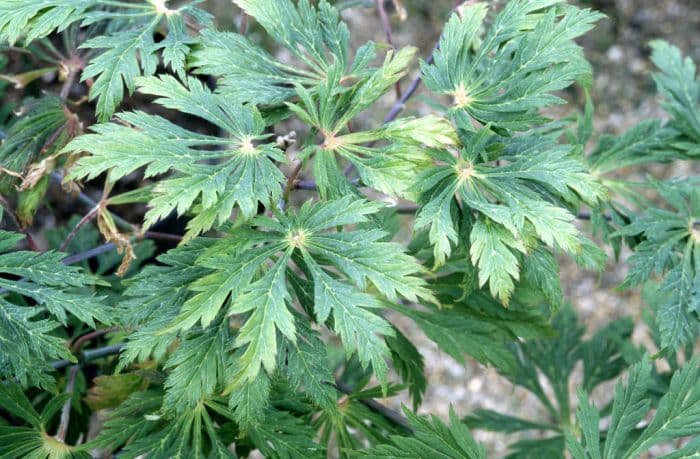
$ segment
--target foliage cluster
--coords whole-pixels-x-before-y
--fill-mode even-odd
[[[0,458],[128,457],[263,457],[483,458],[487,452],[471,433],[483,429],[510,434],[510,458],[636,458],[663,443],[676,446],[664,459],[700,456],[700,359],[694,355],[700,331],[700,184],[696,177],[625,181],[626,169],[700,158],[700,85],[695,64],[667,42],[652,42],[653,78],[668,119],[645,121],[619,136],[594,133],[591,67],[577,41],[604,16],[559,0],[510,0],[499,10],[483,2],[466,1],[451,14],[430,59],[416,61],[416,48],[387,49],[370,41],[354,50],[339,8],[323,0],[233,0],[256,33],[223,31],[197,0],[0,0],[0,42],[4,105],[0,115],[0,195],[7,229],[0,233]],[[443,420],[416,415],[428,385],[422,353],[396,324],[410,322],[458,362],[473,358],[531,393],[540,401],[547,418],[483,410]],[[630,339],[635,325],[629,318],[616,319],[588,335],[563,296],[558,257],[569,256],[583,269],[606,270],[606,246],[617,260],[624,246],[633,251],[623,289],[643,288],[647,306],[644,326],[654,344],[644,347]],[[383,124],[369,126],[367,113],[378,108],[409,73],[415,73],[432,96],[431,113],[397,117],[414,90],[405,92]],[[51,248],[41,252],[28,231],[37,212],[52,213],[58,195],[80,198],[90,209],[41,236]],[[578,90],[585,102],[580,113],[554,120],[546,115]],[[411,405],[400,415],[377,400],[404,392]],[[594,389],[615,380],[614,396],[596,407]],[[126,208],[143,220],[136,226],[118,215]],[[96,202],[83,187],[103,188]],[[263,34],[276,43],[274,50],[261,45]]]

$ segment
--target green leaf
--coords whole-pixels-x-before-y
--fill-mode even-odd
[[[222,92],[239,102],[251,102],[257,104],[279,104],[295,95],[295,90],[289,83],[313,90],[327,78],[333,69],[347,71],[349,79],[364,69],[374,56],[374,46],[367,46],[358,50],[354,64],[349,66],[349,32],[346,25],[340,20],[338,11],[324,0],[319,3],[317,8],[313,8],[307,0],[302,0],[295,5],[291,0],[281,0],[271,3],[252,0],[235,0],[236,4],[265,28],[268,34],[293,55],[297,61],[293,64],[280,62],[268,52],[255,45],[247,38],[239,34],[207,30],[202,33],[201,40],[202,46],[193,52],[192,63],[197,73],[218,76]]]
[[[700,360],[696,357],[686,363],[684,367],[674,372],[668,389],[659,401],[654,415],[650,422],[637,431],[637,424],[649,416],[648,412],[651,405],[649,390],[651,364],[647,358],[631,367],[625,388],[620,380],[616,387],[612,410],[612,418],[606,434],[603,455],[600,454],[598,425],[600,416],[595,407],[589,404],[585,391],[579,391],[580,406],[577,412],[577,419],[583,434],[583,441],[579,442],[571,433],[567,433],[567,447],[576,459],[622,458],[627,459],[640,457],[653,446],[662,442],[697,436],[700,432],[700,386],[698,382],[700,374]],[[690,453],[698,446],[688,445],[685,449]],[[693,457],[672,454],[668,457]]]
[[[80,448],[86,451],[96,448],[105,448],[111,451],[119,451],[125,458],[136,458],[142,455],[154,457],[212,457],[234,459],[235,455],[230,452],[222,440],[222,427],[211,418],[214,413],[233,420],[233,413],[219,401],[210,401],[197,404],[193,409],[174,415],[165,415],[158,411],[163,401],[163,395],[154,389],[134,394],[110,414],[97,438],[85,444]]]
[[[683,134],[685,143],[690,143],[687,147],[691,149],[690,153],[696,155],[700,152],[697,146],[700,142],[700,81],[697,77],[696,65],[689,57],[683,57],[679,49],[661,40],[655,40],[650,43],[652,50],[652,60],[659,70],[653,76],[659,91],[664,99],[663,107],[672,116],[671,126]]]
[[[566,433],[566,446],[572,454],[575,459],[602,459],[600,442],[599,421],[599,413],[595,406],[589,402],[587,395],[584,391],[578,390],[579,406],[576,413],[582,432],[582,443],[578,443],[569,430]]]
[[[293,262],[304,274],[303,282],[313,283],[313,310],[319,323],[326,324],[339,335],[348,354],[356,352],[363,367],[371,365],[386,390],[388,385],[386,360],[391,356],[383,336],[391,336],[394,330],[380,315],[384,305],[376,293],[391,301],[402,297],[412,301],[433,298],[424,280],[419,277],[424,269],[397,244],[383,241],[385,233],[372,229],[358,229],[336,233],[339,226],[365,224],[380,206],[364,200],[356,200],[349,196],[341,200],[303,205],[298,212],[276,213],[277,218],[260,217],[232,229],[230,235],[213,242],[202,242],[198,239],[159,258],[163,266],[145,269],[128,287],[129,306],[142,310],[130,320],[146,325],[133,334],[122,357],[122,366],[134,360],[142,360],[153,354],[160,360],[175,337],[183,340],[167,362],[165,367],[173,367],[166,385],[166,399],[171,407],[186,409],[211,393],[222,377],[220,362],[224,342],[213,339],[212,331],[199,332],[199,326],[208,327],[224,312],[241,326],[234,332],[233,353],[227,355],[225,392],[231,395],[237,420],[247,425],[254,425],[264,413],[268,391],[259,379],[277,371],[279,350],[287,350],[285,372],[296,372],[290,379],[295,386],[310,384],[309,394],[320,406],[328,408],[336,396],[322,387],[329,379],[328,365],[307,355],[321,346],[313,338],[300,336],[298,329],[307,330],[310,326],[309,319],[291,313],[292,293],[299,294],[297,275],[291,276]],[[376,291],[370,295],[370,283]]]
[[[514,368],[515,360],[509,349],[508,345],[522,337],[532,338],[545,336],[552,331],[546,325],[545,320],[534,311],[523,311],[521,305],[513,304],[510,309],[505,309],[495,300],[483,292],[476,293],[451,304],[448,298],[440,296],[440,300],[446,304],[450,304],[449,308],[422,311],[396,304],[393,308],[414,321],[426,335],[430,339],[436,343],[440,349],[459,362],[464,362],[464,354],[470,355],[483,364],[491,364],[506,372]],[[445,279],[446,284],[453,286],[455,277]],[[441,288],[434,284],[435,289]]]
[[[195,408],[198,403],[211,397],[217,388],[223,388],[227,342],[229,338],[228,328],[224,322],[211,327],[200,334],[193,334],[184,338],[165,363],[164,369],[169,370],[169,374],[165,384],[166,391],[164,399],[164,407],[166,411],[174,410],[179,413]]]
[[[81,48],[105,50],[91,60],[82,73],[81,81],[94,80],[89,93],[90,100],[97,99],[96,109],[100,122],[108,121],[123,99],[125,85],[129,95],[134,91],[137,77],[141,75],[154,75],[159,62],[157,51],[163,48],[165,60],[180,76],[184,75],[184,57],[189,50],[188,46],[190,42],[184,30],[184,15],[188,15],[196,21],[206,23],[206,16],[197,9],[187,5],[175,10],[168,9],[163,1],[149,0],[143,4],[134,5],[132,17],[137,18],[128,22],[119,30],[110,34],[91,38],[82,44]],[[161,42],[156,43],[154,37],[159,24],[164,20],[169,25],[170,31]],[[90,22],[120,16],[119,12],[98,15],[89,19]]]
[[[70,178],[94,178],[104,172],[108,172],[108,180],[114,182],[145,165],[145,176],[150,177],[173,171],[175,176],[159,181],[149,202],[150,208],[146,215],[145,227],[149,227],[174,212],[181,215],[194,208],[199,212],[188,223],[187,240],[228,220],[234,208],[239,208],[244,218],[251,218],[257,211],[258,203],[268,205],[279,197],[284,176],[273,162],[285,160],[282,152],[270,144],[254,144],[266,137],[263,133],[265,126],[260,113],[253,107],[241,105],[222,95],[213,93],[197,80],[189,77],[186,87],[171,76],[138,79],[141,93],[159,96],[155,103],[195,115],[217,126],[228,133],[227,139],[192,132],[172,123],[164,118],[140,112],[127,112],[116,115],[121,122],[96,125],[92,127],[94,133],[80,136],[66,147],[66,151],[84,151],[91,154],[81,158],[70,172]],[[213,160],[222,164],[210,164]]]
[[[627,451],[626,457],[635,457],[648,449],[652,446],[661,442],[683,437],[693,437],[700,434],[700,360],[697,356],[685,364],[681,370],[674,373],[668,390],[660,400],[654,416],[650,423]]]
[[[53,387],[53,378],[47,375],[48,363],[52,360],[63,359],[74,360],[63,339],[54,335],[53,331],[62,324],[66,325],[70,316],[92,327],[96,327],[95,320],[109,325],[113,319],[113,312],[102,303],[102,298],[93,296],[90,287],[96,284],[96,279],[84,273],[78,268],[64,265],[61,261],[64,255],[54,252],[39,253],[27,251],[8,252],[23,236],[0,230],[0,248],[4,253],[0,254],[0,273],[15,276],[20,280],[0,279],[4,297],[0,298],[0,375],[4,378],[16,378],[23,386],[36,385],[45,388]],[[23,298],[31,299],[36,304],[28,305]]]
[[[551,424],[531,421],[512,416],[506,415],[486,409],[477,409],[463,420],[471,429],[485,429],[490,431],[511,433],[528,430],[551,430],[557,427]]]
[[[73,23],[79,21],[85,17],[88,10],[99,2],[95,0],[41,0],[29,2],[22,0],[5,0],[0,6],[0,41],[7,41],[12,45],[22,37],[26,43],[46,36],[56,30],[61,31]]]
[[[600,174],[605,174],[626,167],[658,162],[664,162],[674,158],[674,154],[670,146],[677,136],[674,130],[664,126],[657,120],[646,120],[634,126],[619,136],[603,135],[599,138],[596,146],[587,158],[591,170]]]
[[[264,457],[277,458],[316,458],[321,459],[327,457],[324,448],[314,441],[315,435],[315,430],[301,419],[283,411],[270,411],[265,418],[265,422],[255,426],[246,432],[255,446],[259,448]]]
[[[286,339],[286,352],[284,356],[286,361],[285,374],[288,378],[291,387],[301,390],[309,398],[326,412],[335,416],[339,415],[337,402],[338,394],[334,387],[335,381],[328,360],[325,344],[321,339],[319,333],[308,327],[301,321],[297,321],[299,336],[295,344]]]
[[[48,434],[46,430],[49,424],[60,408],[70,396],[69,394],[62,394],[56,397],[47,404],[40,415],[35,409],[20,387],[12,382],[7,381],[0,385],[0,402],[4,410],[28,423],[31,427],[12,425],[0,425],[0,436],[3,440],[0,444],[0,455],[4,458],[19,458],[30,457],[39,459],[70,458],[86,459],[90,457],[88,453],[65,443]]]
[[[579,9],[556,0],[514,0],[507,3],[495,18],[483,37],[479,35],[486,15],[486,6],[482,3],[464,6],[447,23],[432,64],[422,64],[423,80],[428,88],[435,92],[452,96],[453,101],[450,110],[464,129],[473,129],[467,121],[470,117],[484,124],[491,123],[500,129],[525,130],[532,125],[542,123],[545,119],[539,115],[538,109],[565,102],[553,93],[569,86],[576,81],[590,79],[591,69],[575,39],[590,30],[603,16],[586,9]]]
[[[61,148],[69,138],[68,129],[63,129],[69,121],[68,114],[58,97],[47,96],[40,99],[26,101],[19,117],[16,118],[7,131],[7,136],[0,145],[0,167],[13,172],[24,175],[30,165],[39,159],[39,154],[51,154],[55,148]],[[4,172],[0,176],[0,192],[4,194],[14,192],[14,186],[19,184],[17,178]],[[48,142],[51,144],[49,150],[41,152]],[[49,142],[56,134],[58,137]]]
[[[650,401],[645,398],[649,382],[651,367],[649,360],[644,360],[630,369],[626,388],[619,380],[615,388],[615,394],[612,411],[612,416],[605,443],[604,454],[605,458],[619,457],[623,450],[623,443],[635,427],[644,417],[650,406]]]
[[[398,329],[394,329],[394,336],[390,336],[386,337],[386,342],[390,350],[394,369],[399,375],[406,385],[413,404],[413,409],[416,410],[420,405],[427,388],[428,382],[425,373],[425,365],[423,357],[413,343],[402,333]]]
[[[256,377],[262,365],[270,374],[276,367],[277,333],[280,332],[292,342],[296,342],[296,329],[293,316],[286,305],[291,298],[286,286],[285,270],[291,252],[287,251],[262,277],[248,287],[245,293],[239,295],[233,300],[229,310],[229,314],[241,314],[252,311],[236,338],[235,347],[245,347],[245,352],[238,358],[237,367],[241,373],[240,377],[250,382]]]
[[[471,232],[470,239],[471,246],[470,251],[471,263],[479,269],[479,283],[480,287],[488,282],[491,294],[501,300],[506,306],[509,302],[511,293],[514,289],[514,280],[519,279],[519,265],[518,260],[512,251],[514,249],[525,252],[525,247],[518,241],[503,227],[490,225],[488,221],[478,219]]]
[[[450,411],[450,422],[448,426],[435,416],[430,419],[422,418],[404,409],[410,425],[414,431],[412,436],[405,437],[397,436],[390,436],[391,444],[378,445],[374,448],[364,452],[357,452],[352,455],[359,457],[386,458],[413,458],[418,459],[428,457],[432,457],[448,459],[460,458],[469,459],[477,459],[486,458],[486,450],[475,441],[466,425],[460,422],[451,406]]]
[[[572,222],[575,217],[567,208],[572,204],[586,203],[594,206],[605,198],[605,190],[586,172],[582,163],[574,157],[572,146],[555,144],[551,139],[525,136],[508,139],[495,136],[487,127],[476,133],[463,133],[464,146],[457,156],[445,151],[430,150],[435,164],[417,177],[414,189],[418,194],[421,207],[416,216],[416,229],[429,228],[429,238],[434,247],[434,257],[437,266],[443,265],[452,252],[451,245],[461,243],[470,248],[471,263],[478,268],[480,287],[488,282],[492,293],[507,304],[520,276],[522,255],[538,250],[539,244],[577,256],[583,254],[584,244],[582,237]],[[530,277],[541,288],[546,288],[549,296],[556,301],[556,280],[550,268],[547,280]],[[460,222],[460,215],[467,215],[468,209],[479,214],[475,223]],[[494,153],[508,164],[492,164]]]
[[[650,207],[640,215],[636,216],[630,224],[617,231],[613,236],[637,236],[642,240],[633,248],[634,252],[628,261],[630,268],[622,286],[628,287],[645,282],[655,275],[662,277],[660,289],[665,298],[657,312],[657,320],[661,334],[661,344],[663,348],[673,351],[684,343],[692,343],[698,332],[698,318],[693,315],[697,311],[698,285],[696,279],[700,270],[700,245],[697,240],[695,224],[700,214],[700,204],[696,182],[692,180],[666,182],[652,182],[652,187],[666,202],[667,208]]]

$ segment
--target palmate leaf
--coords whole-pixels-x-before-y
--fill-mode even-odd
[[[469,355],[481,363],[495,366],[505,372],[512,370],[516,365],[516,361],[510,349],[511,344],[522,339],[547,338],[553,334],[545,316],[532,308],[514,301],[507,310],[496,300],[483,291],[478,291],[466,296],[460,287],[461,272],[449,275],[440,277],[429,284],[436,295],[441,304],[449,306],[442,309],[432,308],[425,310],[418,310],[402,305],[396,305],[392,308],[409,318],[444,352],[448,354],[458,362],[463,363],[465,355]]]
[[[487,10],[486,4],[480,2],[462,7],[447,23],[432,64],[422,63],[423,80],[432,91],[450,95],[453,101],[450,111],[460,120],[461,128],[470,129],[469,118],[503,129],[524,130],[545,120],[536,110],[564,101],[552,93],[567,87],[577,80],[590,78],[591,69],[574,39],[589,31],[603,15],[564,4],[559,0],[514,0],[508,2],[481,38],[480,33]]]
[[[24,386],[36,385],[46,389],[54,386],[53,378],[46,374],[50,360],[64,359],[75,360],[65,345],[64,340],[54,335],[53,331],[61,325],[67,325],[69,317],[95,327],[97,321],[107,324],[113,323],[113,313],[92,292],[91,287],[96,284],[96,279],[81,272],[78,268],[64,265],[61,261],[64,255],[54,252],[38,253],[27,251],[9,251],[25,236],[1,231],[0,232],[0,272],[3,276],[0,280],[0,287],[3,291],[0,301],[0,375],[3,380],[14,378]],[[33,305],[26,302],[25,298],[34,301]],[[12,280],[6,276],[13,277],[20,280]]]
[[[13,43],[23,36],[27,43],[46,36],[55,31],[62,31],[75,22],[84,26],[103,21],[112,21],[109,34],[96,36],[81,44],[82,48],[103,50],[89,62],[82,74],[81,81],[94,80],[89,93],[90,100],[97,99],[96,111],[101,122],[108,120],[115,111],[124,97],[124,86],[130,94],[134,90],[136,76],[155,74],[158,63],[157,51],[162,50],[165,63],[180,75],[184,77],[185,59],[194,40],[186,33],[185,18],[191,18],[203,25],[209,25],[208,14],[188,4],[172,10],[166,6],[166,0],[141,0],[137,2],[110,2],[99,0],[43,0],[28,2],[21,0],[8,0],[0,6],[0,39]],[[163,40],[156,43],[154,37],[157,28],[162,22],[166,23],[168,32]]]
[[[164,407],[172,407],[179,412],[194,408],[200,401],[214,392],[216,388],[222,386],[224,377],[226,363],[225,359],[229,336],[227,324],[223,321],[201,333],[185,337],[165,363],[164,370],[172,369],[165,383],[166,392],[164,399]]]
[[[451,254],[451,245],[461,243],[470,247],[471,263],[478,268],[478,286],[488,284],[492,293],[507,305],[520,275],[520,257],[542,246],[561,251],[577,256],[594,247],[586,243],[572,223],[574,216],[563,206],[582,202],[594,205],[606,197],[604,190],[585,170],[584,166],[573,155],[571,146],[555,144],[545,138],[517,137],[509,141],[495,136],[486,128],[475,134],[467,134],[464,147],[457,158],[448,152],[435,150],[430,152],[437,164],[421,173],[413,187],[419,194],[420,209],[416,217],[415,229],[429,228],[429,238],[434,247],[435,266],[441,266]],[[463,215],[469,209],[478,212],[476,222],[460,229],[459,205],[463,207]],[[506,165],[494,166],[484,160],[494,160],[494,154],[499,160],[508,161]],[[550,284],[547,288],[554,295]]]
[[[122,15],[138,18],[129,20],[122,28],[108,35],[94,37],[82,44],[81,48],[104,50],[89,62],[82,74],[81,81],[95,79],[90,89],[89,98],[97,100],[96,112],[100,121],[107,121],[116,110],[123,99],[125,85],[129,94],[133,92],[139,75],[155,75],[158,63],[157,51],[162,50],[165,63],[182,77],[185,70],[185,57],[193,41],[186,33],[185,18],[189,17],[204,25],[209,24],[209,18],[204,12],[188,4],[176,9],[168,9],[164,0],[146,0],[139,4],[124,4],[125,11],[99,11],[87,16],[83,24],[104,20],[118,20]],[[155,43],[154,35],[161,22],[166,22],[168,32],[162,41]]]
[[[425,363],[423,357],[413,343],[402,332],[395,328],[394,335],[386,338],[386,342],[391,352],[393,367],[407,387],[412,403],[413,409],[416,410],[421,403],[424,395],[427,389],[428,382],[425,373]]]
[[[338,11],[324,0],[319,3],[317,8],[311,7],[309,0],[300,0],[296,5],[290,0],[267,2],[252,0],[237,0],[233,2],[264,27],[268,34],[289,51],[301,65],[280,62],[270,54],[253,43],[246,37],[238,34],[208,30],[203,32],[201,39],[202,46],[192,53],[192,64],[198,73],[220,77],[220,90],[238,101],[260,104],[278,104],[294,96],[296,92],[290,83],[313,89],[325,80],[331,68],[338,68],[349,79],[357,78],[375,56],[374,46],[371,42],[358,50],[353,65],[349,64],[349,32],[346,25],[339,19]]]
[[[393,328],[377,313],[384,305],[376,296],[366,293],[370,285],[387,300],[396,301],[400,296],[412,301],[433,299],[423,280],[419,278],[422,268],[396,244],[382,241],[384,233],[377,230],[331,231],[337,227],[365,222],[378,209],[378,205],[349,197],[341,200],[302,206],[298,213],[279,214],[276,219],[258,217],[251,223],[257,230],[242,225],[204,250],[194,260],[181,248],[176,249],[176,254],[160,260],[170,265],[145,272],[129,290],[132,306],[142,303],[155,312],[161,303],[160,292],[174,284],[163,277],[172,278],[189,292],[174,291],[165,310],[158,311],[169,318],[163,322],[156,317],[146,320],[147,333],[136,332],[136,341],[127,344],[127,361],[146,357],[180,334],[184,339],[165,366],[172,366],[165,396],[180,410],[191,408],[197,399],[223,389],[230,394],[237,416],[248,424],[263,413],[269,390],[261,379],[277,372],[279,349],[287,350],[285,372],[296,372],[288,379],[297,387],[303,386],[320,406],[329,408],[336,394],[321,387],[330,379],[327,364],[308,355],[320,346],[317,338],[300,336],[299,328],[305,329],[309,326],[301,316],[295,318],[291,308],[292,293],[298,296],[297,277],[291,273],[292,261],[301,269],[309,286],[313,304],[310,311],[319,323],[327,323],[340,337],[348,353],[356,353],[365,368],[371,364],[379,380],[386,386],[390,352],[382,336],[393,335]],[[242,321],[234,339],[232,355],[206,331],[198,337],[199,323],[204,327],[225,326],[220,316],[223,312]],[[220,352],[227,356],[227,387],[221,388]],[[202,353],[201,347],[211,350]]]
[[[407,118],[394,121],[374,130],[355,132],[348,132],[348,122],[372,105],[405,74],[416,50],[410,47],[387,53],[382,66],[365,72],[364,78],[357,81],[351,90],[343,89],[342,75],[337,65],[332,68],[326,81],[317,87],[314,93],[300,86],[296,87],[299,102],[287,104],[288,108],[303,121],[312,126],[324,137],[321,144],[307,148],[307,154],[314,154],[314,172],[321,197],[335,199],[349,193],[355,193],[339,167],[338,160],[343,159],[353,164],[364,184],[393,196],[407,196],[409,187],[416,172],[429,165],[429,158],[420,147],[445,148],[456,145],[458,141],[455,130],[447,120],[431,115],[420,118]]]
[[[466,425],[460,422],[451,406],[450,411],[450,421],[449,426],[434,416],[430,419],[422,418],[404,409],[410,425],[414,431],[412,436],[390,436],[391,443],[379,445],[372,449],[366,451],[353,453],[353,457],[382,458],[412,458],[419,459],[427,457],[450,459],[460,458],[465,459],[483,459],[487,457],[485,448],[475,441]]]
[[[652,60],[659,71],[653,74],[658,90],[664,99],[663,107],[672,117],[669,126],[680,132],[684,136],[675,143],[683,151],[696,157],[700,152],[700,83],[694,62],[688,57],[684,58],[679,49],[663,41],[657,40],[651,42],[652,52]]]
[[[634,249],[634,253],[629,259],[630,269],[622,286],[630,287],[644,282],[654,276],[662,276],[660,288],[666,299],[658,308],[657,319],[661,335],[661,345],[672,352],[682,344],[694,342],[698,332],[698,314],[700,314],[698,273],[700,269],[700,239],[696,225],[700,215],[700,195],[696,180],[672,182],[651,182],[654,189],[664,198],[670,209],[650,208],[635,218],[630,224],[616,232],[613,236],[639,236],[643,239]]]
[[[263,133],[266,125],[256,108],[239,104],[220,94],[211,93],[198,79],[188,78],[186,86],[170,76],[139,78],[140,92],[157,96],[156,103],[172,109],[198,116],[229,133],[228,139],[191,132],[161,117],[140,112],[125,112],[117,115],[120,123],[99,124],[92,127],[94,133],[81,136],[67,146],[65,151],[84,151],[91,154],[81,158],[68,175],[72,178],[93,178],[104,172],[108,172],[108,180],[114,182],[145,165],[146,178],[173,170],[177,173],[171,178],[160,180],[154,188],[149,210],[146,215],[145,226],[149,227],[172,212],[182,214],[196,206],[197,214],[188,223],[187,240],[229,219],[234,208],[238,208],[244,218],[250,218],[257,212],[258,202],[267,205],[279,197],[284,176],[272,161],[284,161],[284,154],[272,144],[255,144],[266,137]],[[210,164],[220,160],[222,164]]]
[[[578,392],[581,405],[577,413],[577,419],[582,432],[582,441],[578,440],[571,432],[567,432],[567,447],[575,459],[604,459],[621,458],[625,459],[639,457],[653,446],[657,444],[685,437],[694,437],[700,433],[700,360],[696,357],[686,363],[684,367],[674,373],[668,390],[659,401],[653,419],[638,432],[633,433],[640,421],[647,417],[651,401],[648,394],[651,366],[648,358],[631,367],[626,387],[620,381],[616,386],[610,425],[605,435],[605,441],[601,442],[598,425],[600,416],[594,406],[589,403],[585,391]],[[691,451],[698,446],[688,445],[687,452]],[[602,455],[598,445],[604,443]]]
[[[586,159],[593,173],[604,174],[625,167],[649,163],[668,161],[676,156],[671,147],[672,142],[677,138],[677,132],[655,120],[646,120],[633,127],[620,136],[604,135],[600,137],[596,146]]]
[[[2,425],[0,427],[0,456],[9,459],[31,458],[42,459],[67,458],[86,459],[91,457],[89,453],[80,448],[68,445],[52,436],[46,431],[51,421],[58,413],[61,407],[70,396],[69,394],[62,394],[50,400],[44,407],[40,413],[33,407],[31,402],[23,392],[21,387],[11,382],[4,381],[0,386],[0,404],[4,410],[15,416],[28,424],[28,426]]]
[[[41,0],[29,2],[22,0],[6,0],[0,6],[0,40],[13,44],[23,37],[27,43],[46,36],[56,30],[61,31],[73,23],[84,19],[88,10],[98,4],[100,0]]]
[[[194,408],[181,413],[162,414],[159,410],[163,402],[163,395],[160,391],[152,389],[144,392],[136,392],[118,407],[111,411],[102,431],[97,438],[80,447],[87,451],[96,448],[105,448],[112,451],[121,450],[119,454],[127,458],[135,458],[145,455],[152,457],[190,457],[197,458],[204,457],[232,459],[236,457],[221,439],[222,428],[213,418],[216,414],[232,421],[234,413],[219,400],[211,400],[197,404]]]
[[[284,348],[284,352],[278,357],[285,360],[286,365],[280,365],[283,369],[291,388],[303,390],[304,395],[310,399],[326,413],[333,415],[339,415],[337,402],[338,394],[334,387],[335,381],[331,370],[328,366],[328,358],[325,344],[320,337],[319,333],[309,327],[301,320],[296,320],[298,339],[296,343],[286,340]]]
[[[327,457],[325,449],[314,440],[315,430],[301,419],[283,411],[271,410],[265,418],[265,422],[247,431],[248,436],[253,444],[258,447],[264,457],[286,459],[300,458],[321,459]]]

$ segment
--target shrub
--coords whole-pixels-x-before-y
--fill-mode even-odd
[[[653,42],[654,79],[668,120],[646,120],[619,136],[593,134],[593,104],[588,97],[581,113],[550,120],[552,106],[564,103],[567,88],[590,88],[592,71],[576,39],[591,30],[603,15],[559,0],[510,0],[499,11],[472,0],[459,6],[446,23],[438,45],[403,94],[399,86],[416,65],[416,48],[386,49],[369,42],[354,50],[338,9],[323,0],[233,0],[246,16],[284,51],[282,59],[261,44],[261,34],[222,31],[197,1],[133,0],[0,0],[0,24],[5,84],[5,138],[0,147],[2,208],[13,231],[0,231],[0,289],[0,457],[247,457],[256,451],[266,457],[486,457],[469,429],[485,429],[512,434],[512,457],[634,458],[665,442],[677,446],[665,459],[700,455],[700,362],[696,356],[700,307],[700,191],[697,178],[622,180],[626,168],[700,157],[700,87],[694,63],[666,42]],[[467,354],[535,395],[548,415],[546,419],[481,409],[460,419],[452,409],[449,421],[416,415],[427,386],[421,352],[393,322],[401,315],[462,364]],[[558,255],[572,257],[582,268],[605,270],[607,246],[617,258],[624,245],[633,251],[623,289],[645,288],[645,322],[655,345],[646,348],[632,342],[633,320],[617,318],[588,336],[563,297]],[[27,231],[38,211],[63,222],[58,201],[73,196],[90,209],[42,235],[51,248],[43,252]],[[400,116],[421,81],[433,96],[430,115]],[[382,124],[371,124],[367,112],[380,108],[396,87],[399,97]],[[617,379],[613,395],[600,409],[590,401],[594,388]],[[411,405],[398,414],[377,399],[405,391]],[[103,188],[96,202],[82,186]]]

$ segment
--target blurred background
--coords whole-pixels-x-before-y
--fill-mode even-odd
[[[580,42],[593,66],[594,78],[591,95],[595,105],[595,125],[597,133],[619,134],[644,119],[665,117],[656,100],[655,86],[650,74],[652,68],[648,43],[654,39],[663,39],[679,47],[684,53],[700,63],[700,0],[576,0],[571,3],[603,11],[608,17]],[[451,404],[459,415],[463,416],[478,408],[486,408],[534,419],[541,418],[546,415],[535,400],[523,390],[516,389],[494,371],[472,361],[464,367],[442,352],[407,321],[391,317],[412,338],[424,355],[430,384],[420,411],[434,413],[446,417]],[[624,258],[628,256],[624,252],[617,263],[612,257],[604,274],[583,271],[570,260],[562,259],[561,272],[567,298],[590,333],[614,318],[625,315],[638,318],[634,338],[639,344],[648,341],[641,317],[643,302],[638,293],[615,290],[625,276]],[[417,46],[423,59],[428,56],[440,34],[442,26],[457,2],[453,0],[385,0],[384,5],[391,27],[394,47]],[[370,39],[387,46],[387,40],[374,0],[342,0],[334,3],[345,8],[342,14],[352,33],[354,48]],[[698,174],[690,163],[678,162],[671,165],[625,171],[627,178],[647,174],[660,178]],[[208,9],[215,13],[222,27],[231,28],[240,25],[239,13],[228,0],[208,0]],[[486,443],[494,458],[506,455],[506,444],[498,434],[477,431],[477,438]],[[571,103],[567,106],[556,107],[551,114],[561,116],[582,108],[585,94],[579,87],[564,95]],[[409,102],[403,114],[423,114],[431,111],[426,92],[422,87]],[[396,96],[392,92],[385,97],[383,110],[371,110],[360,122],[369,126],[379,124],[394,101]],[[603,385],[593,395],[601,401],[609,401],[612,385]],[[255,40],[266,40],[265,35],[251,22],[248,30]],[[406,400],[392,399],[383,401],[397,409]],[[487,2],[498,10],[506,0]],[[412,75],[403,83],[404,88],[419,70],[415,64]]]

